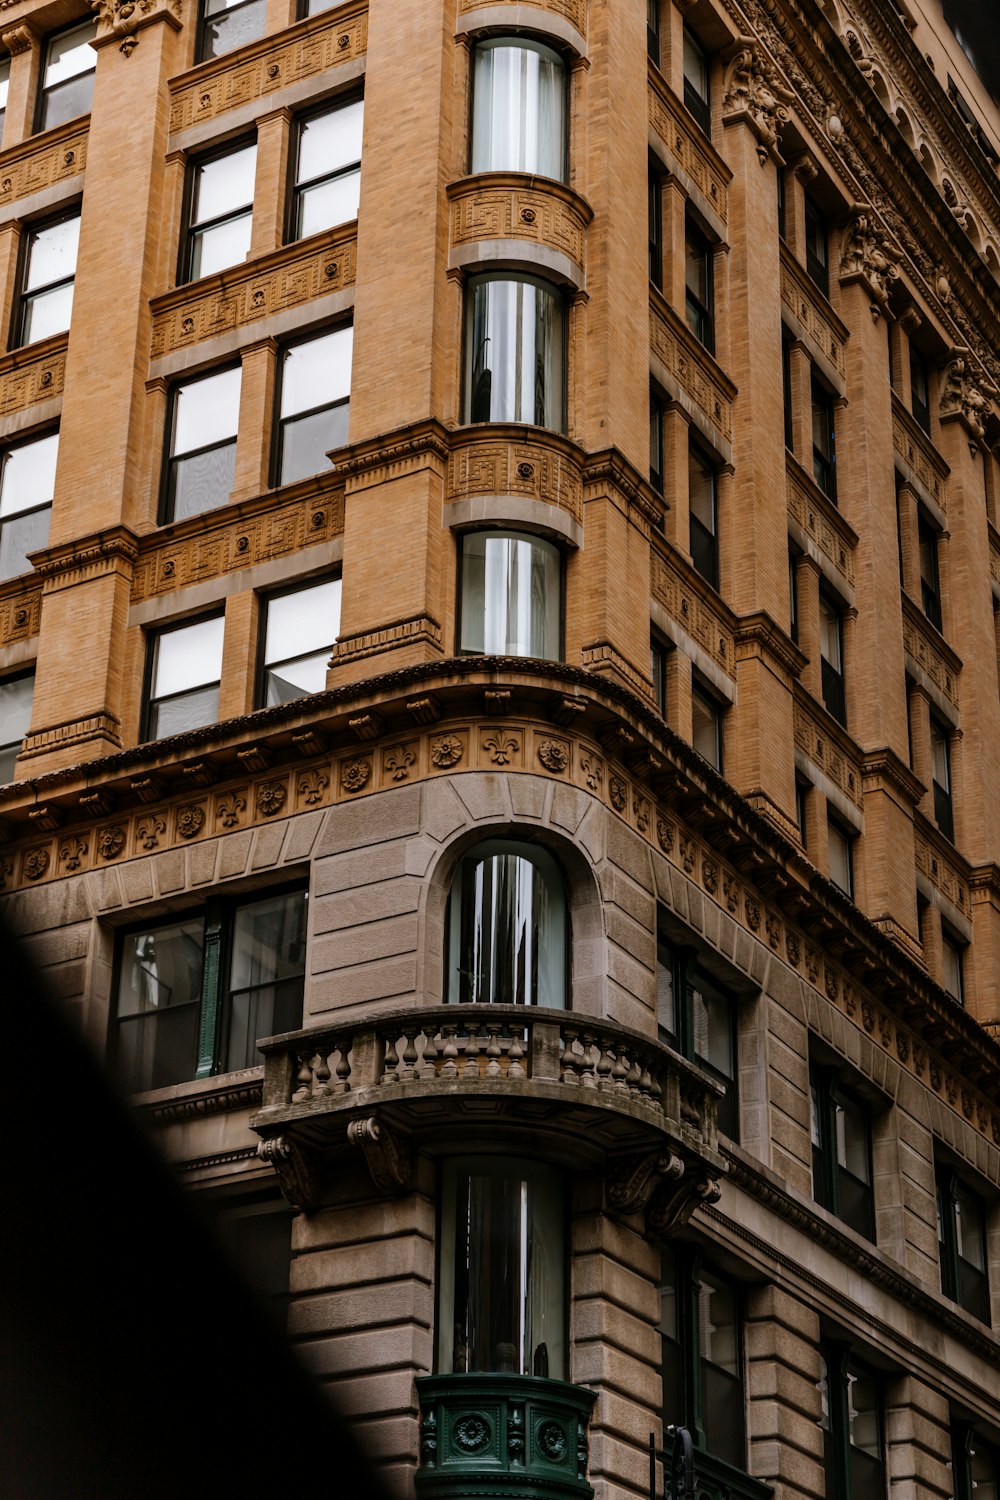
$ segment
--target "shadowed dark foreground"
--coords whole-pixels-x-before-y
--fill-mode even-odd
[[[34,966],[0,926],[0,1006],[4,1041],[0,1229],[0,1492],[9,1500],[173,1500],[191,1496],[292,1495],[384,1500],[385,1494],[351,1436],[281,1334],[232,1270],[193,1202],[183,1193],[72,1026],[47,993]]]

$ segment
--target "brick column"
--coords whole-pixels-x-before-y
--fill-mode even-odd
[[[663,411],[663,467],[664,495],[669,507],[665,517],[665,533],[669,541],[680,551],[688,555],[690,550],[689,473],[690,424],[682,408],[676,402],[669,402]]]
[[[138,695],[137,685],[123,680],[118,664],[130,592],[126,551],[119,551],[114,566],[76,567],[72,560],[80,544],[92,556],[95,534],[134,526],[147,507],[142,475],[143,423],[138,419],[145,404],[150,338],[150,310],[161,237],[167,115],[148,102],[163,97],[183,55],[177,16],[155,2],[147,14],[134,10],[134,29],[125,38],[100,23],[80,241],[61,421],[61,438],[52,515],[51,547],[60,557],[61,576],[74,584],[45,594],[39,635],[37,684],[31,732],[38,754],[31,768],[36,775],[117,749],[125,707],[122,695]],[[60,670],[68,641],[79,639],[85,631],[90,646],[76,657],[72,674]],[[126,144],[134,170],[123,174],[120,160]]]
[[[902,586],[909,598],[919,604],[921,600],[919,554],[918,497],[911,484],[904,482],[898,486],[897,493],[899,538],[899,546],[902,568]]]
[[[930,729],[930,699],[923,686],[915,685],[910,689],[908,703],[909,721],[910,763],[913,771],[926,790],[918,805],[920,810],[933,820],[932,769],[932,759]]]
[[[286,209],[286,191],[290,166],[289,156],[293,117],[290,109],[284,108],[259,118],[257,124],[257,148],[251,241],[249,258],[254,259],[280,247],[284,241]]]
[[[239,418],[234,483],[231,499],[236,500],[251,498],[269,487],[269,465],[273,426],[278,347],[276,340],[268,338],[242,349],[242,368]]]
[[[0,41],[11,57],[11,66],[7,101],[3,130],[3,149],[8,150],[32,135],[41,59],[41,41],[27,20],[17,25],[0,33]]]
[[[814,560],[807,554],[800,554],[795,563],[798,645],[808,659],[801,678],[803,684],[816,700],[822,702],[822,683],[820,641],[819,589],[820,572]]]
[[[218,719],[222,720],[242,715],[250,711],[252,706],[257,655],[256,646],[258,619],[258,597],[251,588],[228,596],[225,607],[225,620]]]
[[[795,458],[811,477],[813,472],[812,443],[812,406],[811,385],[812,361],[805,346],[799,339],[790,343],[788,360],[790,393],[792,413],[792,451]]]
[[[675,649],[668,653],[666,661],[666,718],[668,723],[677,733],[690,743],[693,733],[692,676],[693,671],[691,659],[681,650]]]
[[[23,230],[22,222],[12,220],[0,227],[0,330],[8,330],[8,343],[13,342],[12,322],[15,315],[15,304],[18,291],[17,274]]]

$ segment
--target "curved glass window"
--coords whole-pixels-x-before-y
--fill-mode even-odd
[[[442,1372],[502,1372],[565,1379],[565,1200],[562,1180],[556,1170],[525,1161],[466,1158],[446,1163],[444,1180],[438,1366]]]
[[[546,282],[524,276],[480,277],[470,279],[466,312],[464,420],[468,422],[521,422],[565,431],[565,363],[566,325],[564,301],[560,293]]]
[[[452,1003],[529,1004],[562,1009],[566,1005],[567,907],[563,878],[553,857],[545,849],[509,841],[491,840],[478,844],[461,862],[452,886],[449,909],[448,964],[448,1000]]]
[[[530,41],[505,38],[479,42],[474,54],[471,172],[512,171],[529,173],[566,181],[567,90],[565,66],[559,54],[545,45]]]
[[[561,659],[561,557],[555,545],[517,532],[475,532],[462,538],[462,556],[460,649],[464,653],[535,657],[551,660]]]

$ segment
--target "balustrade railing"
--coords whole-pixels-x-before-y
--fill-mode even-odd
[[[692,1129],[714,1147],[718,1086],[701,1071],[665,1047],[626,1028],[563,1011],[498,1005],[448,1006],[371,1018],[272,1038],[261,1045],[265,1056],[264,1109],[296,1112],[335,1108],[363,1094],[366,1105],[416,1088],[449,1090],[473,1088],[504,1090],[544,1084],[583,1096],[593,1094],[621,1107]]]

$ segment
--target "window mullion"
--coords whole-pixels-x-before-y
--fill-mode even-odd
[[[833,1480],[831,1500],[850,1500],[852,1488],[851,1481],[850,1426],[848,1391],[848,1371],[850,1347],[843,1343],[832,1343],[826,1349],[830,1432],[833,1474],[827,1477]]]
[[[218,1069],[222,1038],[224,930],[223,909],[221,903],[210,903],[206,909],[205,919],[200,1023],[197,1067],[195,1078],[211,1077]]]

